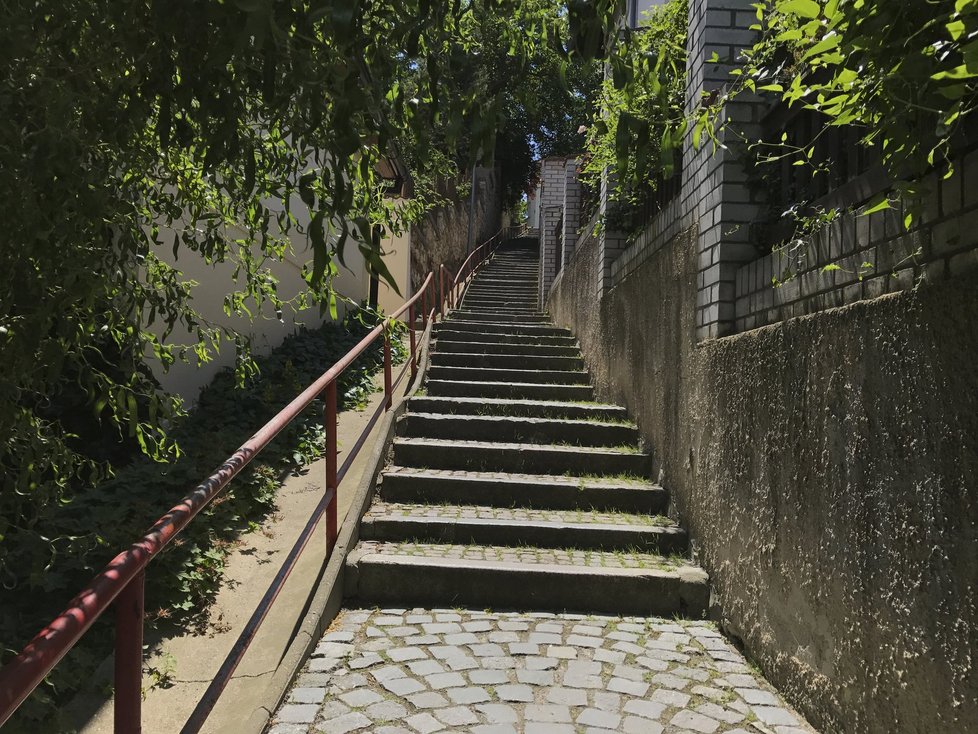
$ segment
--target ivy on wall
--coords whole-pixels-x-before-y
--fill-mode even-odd
[[[655,187],[660,180],[674,173],[687,128],[685,109],[686,68],[687,0],[670,0],[665,4],[652,7],[646,14],[639,29],[623,29],[608,59],[608,72],[602,86],[598,111],[588,131],[583,179],[596,189],[605,170],[610,169],[614,171],[621,197],[625,199],[642,190]]]
[[[776,96],[784,104],[818,112],[830,127],[848,127],[861,131],[861,144],[878,150],[883,164],[894,183],[894,191],[870,204],[869,211],[890,207],[890,197],[902,198],[908,206],[905,226],[910,226],[916,213],[914,205],[921,193],[916,182],[927,170],[937,167],[952,176],[951,148],[963,139],[978,106],[978,0],[887,2],[883,0],[781,0],[755,4],[759,41],[745,52],[745,66],[734,71],[735,83],[700,113],[700,129],[715,136],[718,111],[737,94],[761,92]],[[809,143],[795,147],[783,139],[752,141],[763,163],[790,159],[793,165],[809,166],[823,140],[817,137]]]

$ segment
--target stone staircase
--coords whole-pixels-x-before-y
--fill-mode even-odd
[[[704,616],[708,602],[707,575],[688,560],[687,533],[666,517],[668,492],[648,479],[651,457],[641,449],[639,434],[622,407],[594,403],[592,386],[575,339],[566,329],[555,328],[537,304],[538,255],[535,241],[516,240],[501,248],[469,286],[459,307],[437,328],[425,394],[410,398],[406,414],[399,420],[390,462],[381,475],[378,496],[362,520],[359,544],[348,558],[346,590],[361,604],[483,607],[624,614]]]

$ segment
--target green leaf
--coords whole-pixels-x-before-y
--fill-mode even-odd
[[[814,19],[819,17],[821,10],[819,3],[814,0],[785,0],[777,3],[776,8],[779,12],[795,15],[805,18]]]
[[[884,194],[870,202],[865,209],[860,212],[858,216],[866,216],[874,213],[892,208],[891,202],[888,196]]]

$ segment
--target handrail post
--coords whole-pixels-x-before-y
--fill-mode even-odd
[[[413,381],[416,377],[418,362],[416,353],[415,310],[413,303],[409,308],[409,322],[410,326],[409,330],[410,340],[411,379]]]
[[[393,399],[392,390],[392,368],[390,338],[390,332],[385,325],[383,346],[384,370],[385,410],[389,410],[392,406]]]
[[[326,401],[324,409],[324,423],[326,438],[325,454],[326,466],[326,484],[325,489],[326,495],[333,491],[333,496],[326,509],[327,523],[327,549],[330,554],[337,538],[338,529],[337,506],[338,502],[337,491],[337,388],[335,379],[329,383],[326,389]]]
[[[439,315],[443,320],[444,316],[444,302],[445,296],[444,289],[445,291],[444,274],[445,271],[444,264],[441,264],[439,268],[439,307],[438,311]]]
[[[144,591],[145,571],[140,571],[116,597],[116,633],[114,667],[114,730],[115,734],[140,734],[141,728],[143,630],[144,626]]]

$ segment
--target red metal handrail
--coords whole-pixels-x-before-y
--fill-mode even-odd
[[[454,308],[464,292],[465,287],[477,271],[481,265],[488,261],[494,251],[503,238],[505,229],[500,229],[495,235],[478,247],[473,250],[459,268],[451,287],[452,308]]]
[[[381,411],[376,412],[342,468],[337,469],[337,409],[336,380],[380,335],[384,337],[384,411],[393,405],[393,390],[409,369],[413,380],[418,370],[421,349],[416,339],[416,302],[422,301],[422,334],[427,333],[427,323],[454,306],[460,279],[463,285],[497,246],[499,233],[470,254],[449,287],[444,265],[440,266],[435,290],[435,274],[430,272],[418,292],[383,323],[371,330],[359,343],[270,420],[176,506],[163,516],[129,549],[117,555],[69,604],[66,610],[39,632],[17,656],[0,669],[0,727],[6,722],[33,691],[114,601],[116,605],[115,689],[114,731],[118,734],[138,734],[141,729],[141,691],[145,569],[149,562],[260,453],[290,422],[300,415],[313,401],[325,393],[326,469],[324,497],[259,608],[245,632],[253,636],[321,515],[327,515],[327,555],[331,554],[338,532],[336,489]],[[410,337],[410,361],[396,381],[392,382],[389,323],[406,314]],[[202,701],[203,711],[195,731],[213,706],[213,701]],[[232,672],[243,653],[242,648],[229,667]],[[481,259],[472,260],[479,252]]]

